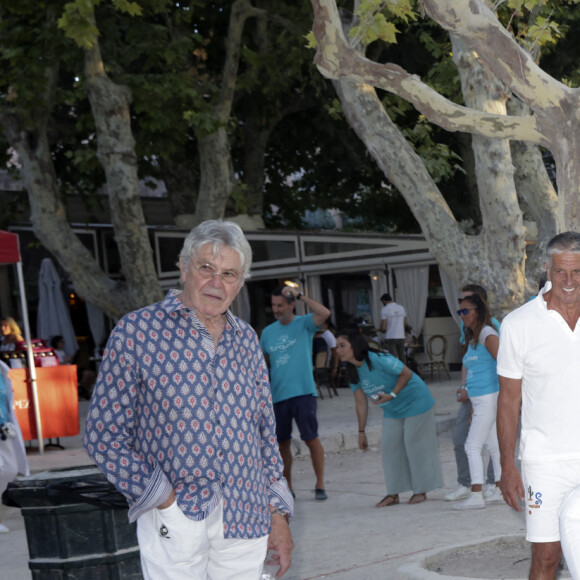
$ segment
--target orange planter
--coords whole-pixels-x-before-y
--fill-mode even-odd
[[[77,370],[76,365],[61,365],[53,367],[36,367],[38,399],[40,411],[43,439],[78,435],[80,430],[78,403]],[[11,369],[9,373],[14,393],[14,409],[25,441],[37,439],[37,434],[33,407],[32,390],[26,380],[27,369]]]

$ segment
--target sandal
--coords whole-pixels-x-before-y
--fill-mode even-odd
[[[399,504],[399,498],[398,494],[392,495],[394,494],[389,494],[391,495],[386,495],[382,500],[375,505],[376,508],[387,507]]]
[[[413,494],[411,498],[409,499],[408,503],[411,504],[417,504],[422,503],[426,501],[427,497],[425,493],[421,493],[419,494]]]

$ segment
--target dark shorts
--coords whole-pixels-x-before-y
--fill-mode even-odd
[[[310,395],[304,395],[285,400],[274,404],[274,408],[276,419],[276,431],[278,442],[281,443],[291,439],[292,431],[292,420],[295,420],[300,433],[300,438],[304,441],[309,441],[318,437],[318,424],[316,416],[317,408],[317,397]]]

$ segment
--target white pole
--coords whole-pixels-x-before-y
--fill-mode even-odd
[[[38,444],[40,454],[44,454],[44,445],[42,433],[42,428],[38,396],[36,372],[32,347],[26,297],[23,273],[21,262],[16,262],[21,301],[21,306],[24,329],[27,351],[27,358],[33,402]]]

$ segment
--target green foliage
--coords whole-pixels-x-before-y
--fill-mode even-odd
[[[329,101],[324,108],[329,115],[331,119],[335,120],[340,120],[344,118],[344,117],[340,101],[337,97]]]
[[[248,186],[243,183],[238,183],[234,189],[228,203],[228,211],[235,215],[240,214],[248,214],[248,205],[247,201],[248,197]]]
[[[307,42],[306,47],[310,49],[316,49],[317,45],[317,42],[313,31],[311,31],[303,37],[307,40]]]
[[[562,32],[558,24],[544,17],[538,17],[535,24],[531,25],[528,30],[528,36],[534,39],[533,42],[541,45],[554,44],[562,37]]]
[[[393,20],[405,23],[416,19],[417,15],[410,0],[361,0],[355,12],[359,23],[348,31],[354,45],[360,43],[368,45],[375,41],[380,40],[388,44],[396,43],[398,30]]]
[[[113,4],[118,11],[123,12],[131,16],[140,16],[142,13],[142,9],[137,2],[132,2],[128,0],[113,0]]]
[[[580,46],[574,33],[580,24],[580,11],[571,9],[570,4],[577,4],[578,0],[573,2],[562,2],[559,10],[554,9],[554,19],[557,19],[561,33],[558,43],[544,46],[542,50],[540,64],[547,72],[570,87],[580,87]]]
[[[377,40],[381,40],[387,43],[395,43],[398,30],[392,22],[387,21],[386,17],[382,14],[378,14],[374,16],[373,20],[364,27],[355,27],[349,31],[349,36],[357,41],[362,42],[365,46]]]
[[[64,11],[58,23],[59,28],[63,29],[67,37],[72,39],[82,48],[90,49],[95,45],[99,32],[94,20],[93,14],[95,3],[93,0],[77,0],[69,3],[64,7]]]
[[[74,0],[65,4],[63,13],[58,22],[58,26],[63,30],[66,36],[74,41],[80,47],[86,49],[91,49],[97,41],[99,34],[99,30],[95,22],[94,15],[95,7],[99,5],[102,0]],[[136,2],[132,2],[128,0],[113,0],[113,5],[119,12],[127,14],[131,16],[138,16],[142,14],[142,9]]]
[[[524,9],[531,10],[537,6],[540,0],[507,0],[507,6],[511,9],[517,11]]]
[[[271,137],[269,147],[264,219],[267,227],[276,228],[303,229],[306,225],[304,211],[339,209],[349,231],[372,231],[389,232],[393,231],[418,232],[419,228],[404,200],[394,188],[385,182],[384,176],[359,139],[346,124],[342,116],[335,119],[325,110],[318,109],[294,115],[278,127]],[[305,139],[309,125],[316,128]],[[329,103],[335,98],[329,90]]]
[[[456,153],[447,145],[443,143],[439,143],[434,140],[434,128],[423,115],[420,115],[418,121],[412,129],[403,129],[403,134],[413,145],[417,153],[423,161],[427,170],[435,182],[439,183],[444,180],[452,178],[456,171],[464,172],[461,163],[461,157]]]
[[[79,53],[67,54],[71,47],[70,43],[57,31],[56,20],[62,9],[62,3],[58,0],[48,0],[40,4],[32,0],[20,0],[2,3],[0,23],[0,107],[3,112],[17,112],[25,125],[34,127],[39,118],[43,116],[51,100],[57,105],[68,96],[65,91],[59,91],[54,95],[50,93],[50,80],[52,72],[60,67],[66,67],[71,58],[78,59]]]
[[[498,18],[513,35],[517,42],[531,54],[537,56],[540,50],[545,50],[552,46],[556,45],[566,32],[566,26],[561,24],[568,18],[570,4],[577,4],[579,0],[567,0],[563,1],[555,0],[531,0],[527,1],[519,0],[511,0],[499,5],[497,13]]]

